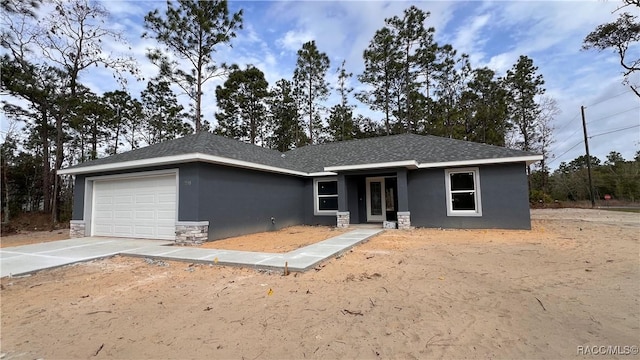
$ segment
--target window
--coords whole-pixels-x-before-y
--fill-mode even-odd
[[[447,195],[447,216],[482,216],[480,189],[479,172],[478,168],[465,168],[457,169],[445,170],[445,179]]]
[[[314,179],[314,193],[315,215],[335,215],[338,209],[338,192],[337,179],[333,178]]]

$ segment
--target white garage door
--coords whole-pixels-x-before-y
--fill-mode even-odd
[[[170,240],[175,239],[176,193],[176,179],[174,174],[168,175],[131,178],[116,180],[94,181],[93,188],[92,235],[97,236],[132,237],[137,238],[166,239]]]

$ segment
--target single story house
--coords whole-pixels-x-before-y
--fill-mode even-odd
[[[174,239],[179,243],[196,243],[301,224],[347,227],[351,224],[396,222],[401,229],[412,227],[530,229],[530,218],[526,166],[541,159],[540,155],[501,147],[439,137],[404,134],[306,146],[283,153],[208,133],[208,131],[64,168],[57,173],[75,176],[74,198],[71,232],[72,236],[107,236],[164,239]]]

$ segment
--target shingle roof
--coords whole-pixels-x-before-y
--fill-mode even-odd
[[[513,158],[537,155],[532,153],[495,146],[439,137],[410,134],[395,135],[306,146],[283,153],[205,132],[196,134],[191,135],[119,154],[79,164],[64,170],[79,170],[84,167],[119,163],[197,153],[307,173],[322,172],[326,167],[383,163],[412,160],[422,163],[433,163]]]
[[[405,134],[395,135],[322,144],[298,148],[285,153],[286,158],[296,163],[299,168],[303,168],[310,172],[323,171],[324,167],[379,163],[414,160],[420,163],[433,163],[487,159],[497,159],[537,155],[532,153],[502,147],[427,135]]]
[[[112,164],[123,162],[172,156],[194,153],[199,153],[277,167],[296,170],[284,160],[281,152],[269,149],[213,134],[208,132],[201,132],[196,134],[190,135],[122,153],[82,163],[69,168],[74,169],[89,166]]]

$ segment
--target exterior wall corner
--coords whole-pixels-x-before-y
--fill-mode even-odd
[[[209,226],[209,221],[177,221],[175,229],[175,242],[179,245],[200,245],[208,240]]]
[[[398,228],[398,229],[403,230],[411,229],[412,227],[411,226],[410,213],[411,212],[408,211],[404,212],[397,212]]]
[[[77,238],[86,237],[86,224],[84,220],[71,220],[70,223],[70,238]]]
[[[337,221],[337,228],[348,228],[350,223],[350,212],[346,211],[347,212],[338,212],[336,213]]]

